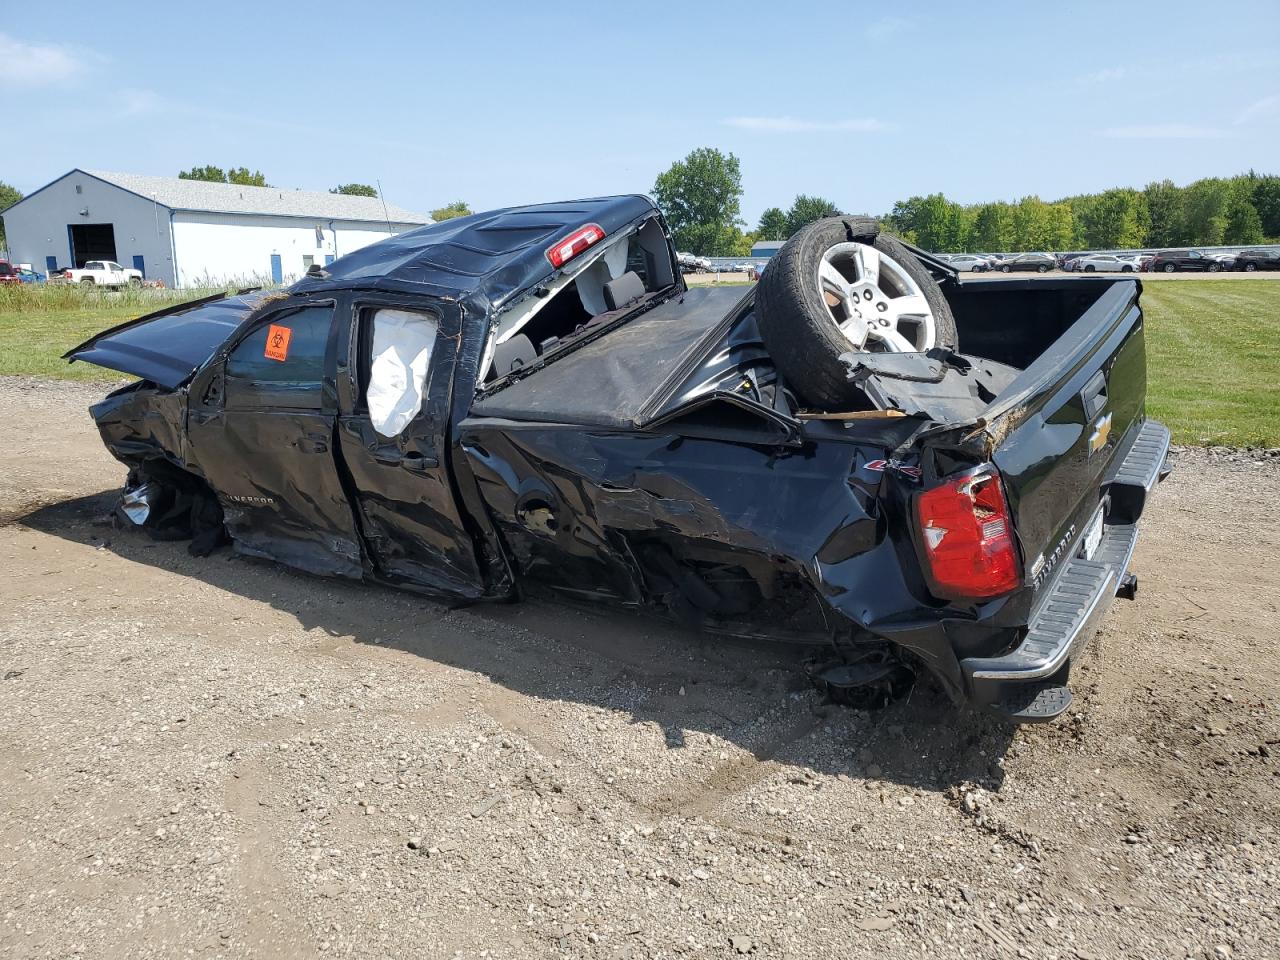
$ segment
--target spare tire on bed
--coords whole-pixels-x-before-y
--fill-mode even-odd
[[[880,233],[877,221],[864,217],[845,216],[819,220],[799,230],[769,262],[755,294],[755,310],[761,336],[784,380],[802,402],[817,409],[847,409],[863,401],[861,391],[848,380],[846,367],[839,355],[858,351],[889,352],[925,351],[936,346],[956,350],[957,338],[954,316],[936,280],[901,242]]]

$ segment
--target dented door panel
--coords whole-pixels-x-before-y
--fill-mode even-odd
[[[458,506],[450,463],[451,412],[463,316],[459,304],[439,301],[406,303],[396,298],[356,298],[348,317],[353,329],[339,338],[349,351],[345,362],[337,440],[370,562],[378,576],[436,594],[475,600],[485,594],[486,584],[471,531]],[[362,342],[367,350],[369,331],[362,328],[378,308],[409,309],[431,315],[438,328],[431,352],[425,396],[417,414],[396,437],[385,437],[375,430],[362,392],[369,358],[361,358]]]
[[[874,641],[878,620],[925,603],[922,585],[907,583],[896,553],[903,547],[877,500],[885,479],[884,448],[831,439],[807,442],[799,451],[655,433],[612,433],[474,420],[463,424],[462,442],[481,493],[510,550],[519,575],[563,595],[613,600],[693,621],[703,628],[745,636],[775,636],[804,641],[828,640],[833,635]]]

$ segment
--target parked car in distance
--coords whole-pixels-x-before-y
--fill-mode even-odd
[[[1149,266],[1150,272],[1164,272],[1169,273],[1181,271],[1198,271],[1209,272],[1211,264],[1217,264],[1198,250],[1164,250],[1155,254]],[[1218,269],[1222,269],[1219,263]]]
[[[1082,272],[1092,272],[1103,271],[1129,273],[1136,271],[1138,265],[1131,259],[1109,254],[1093,254],[1078,257],[1074,260],[1072,269]]]
[[[1002,258],[996,268],[1002,272],[1007,273],[1015,271],[1027,271],[1045,273],[1057,268],[1057,262],[1051,254],[1043,253],[1024,253],[1009,255]]]
[[[122,287],[127,285],[140,286],[143,280],[141,271],[124,267],[113,261],[95,261],[86,261],[84,268],[70,268],[65,271],[64,277],[69,282],[109,287]]]
[[[1235,256],[1235,270],[1254,272],[1261,270],[1280,270],[1280,250],[1272,250],[1257,249],[1253,250],[1245,250]]]
[[[14,265],[4,260],[0,260],[0,284],[17,284],[21,282],[19,271]]]
[[[975,254],[954,254],[948,256],[947,260],[958,270],[972,272],[987,272],[990,268],[990,263],[987,257]]]
[[[19,264],[18,271],[20,281],[24,283],[38,283],[45,282],[46,278],[46,274],[33,270],[29,265]]]
[[[682,273],[698,273],[706,271],[710,267],[709,262],[704,258],[698,257],[690,253],[681,252],[677,254],[678,265]]]
[[[1237,255],[1232,253],[1205,254],[1211,262],[1208,267],[1208,272],[1213,272],[1230,271],[1236,269],[1236,261]]]

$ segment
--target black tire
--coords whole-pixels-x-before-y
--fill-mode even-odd
[[[87,285],[91,286],[95,285],[95,280],[89,277],[85,277],[78,282],[82,285]]]
[[[135,277],[130,277],[127,284],[131,287],[139,287],[142,285],[142,281],[140,279]]]
[[[1256,272],[1258,268],[1256,264],[1252,263],[1248,263],[1243,269],[1247,272]]]
[[[1008,265],[1004,265],[1000,267],[1001,272],[1006,273],[1010,273],[1012,268]]]
[[[1134,267],[1127,265],[1121,268],[1121,273],[1132,273]]]
[[[1037,269],[1037,272],[1043,274],[1048,272],[1050,268],[1046,265],[1041,264]]]
[[[1092,264],[1087,264],[1084,268],[1084,272],[1089,273],[1096,272],[1096,267]]]
[[[895,239],[879,233],[879,224],[871,218],[852,216],[822,219],[801,229],[774,255],[756,290],[755,309],[761,336],[783,378],[804,404],[819,409],[845,409],[865,401],[862,391],[848,381],[848,368],[838,357],[854,350],[833,323],[817,282],[818,265],[824,253],[834,245],[854,240],[871,245],[898,263],[921,288],[936,321],[936,346],[956,350],[957,340],[954,316],[936,281],[907,248]]]
[[[1167,273],[1172,273],[1176,271],[1176,265],[1172,263],[1164,264],[1163,270]]]
[[[1221,268],[1220,265],[1215,263],[1208,266],[1207,268],[1208,272],[1214,273],[1219,272]]]

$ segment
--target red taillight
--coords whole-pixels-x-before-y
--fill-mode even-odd
[[[606,234],[603,228],[593,223],[578,229],[547,249],[546,256],[553,267],[559,268],[604,238]]]
[[[924,548],[934,583],[943,595],[967,598],[990,598],[1009,592],[1020,584],[1019,564],[1008,507],[999,475],[993,468],[984,468],[949,481],[920,495],[917,508]]]

